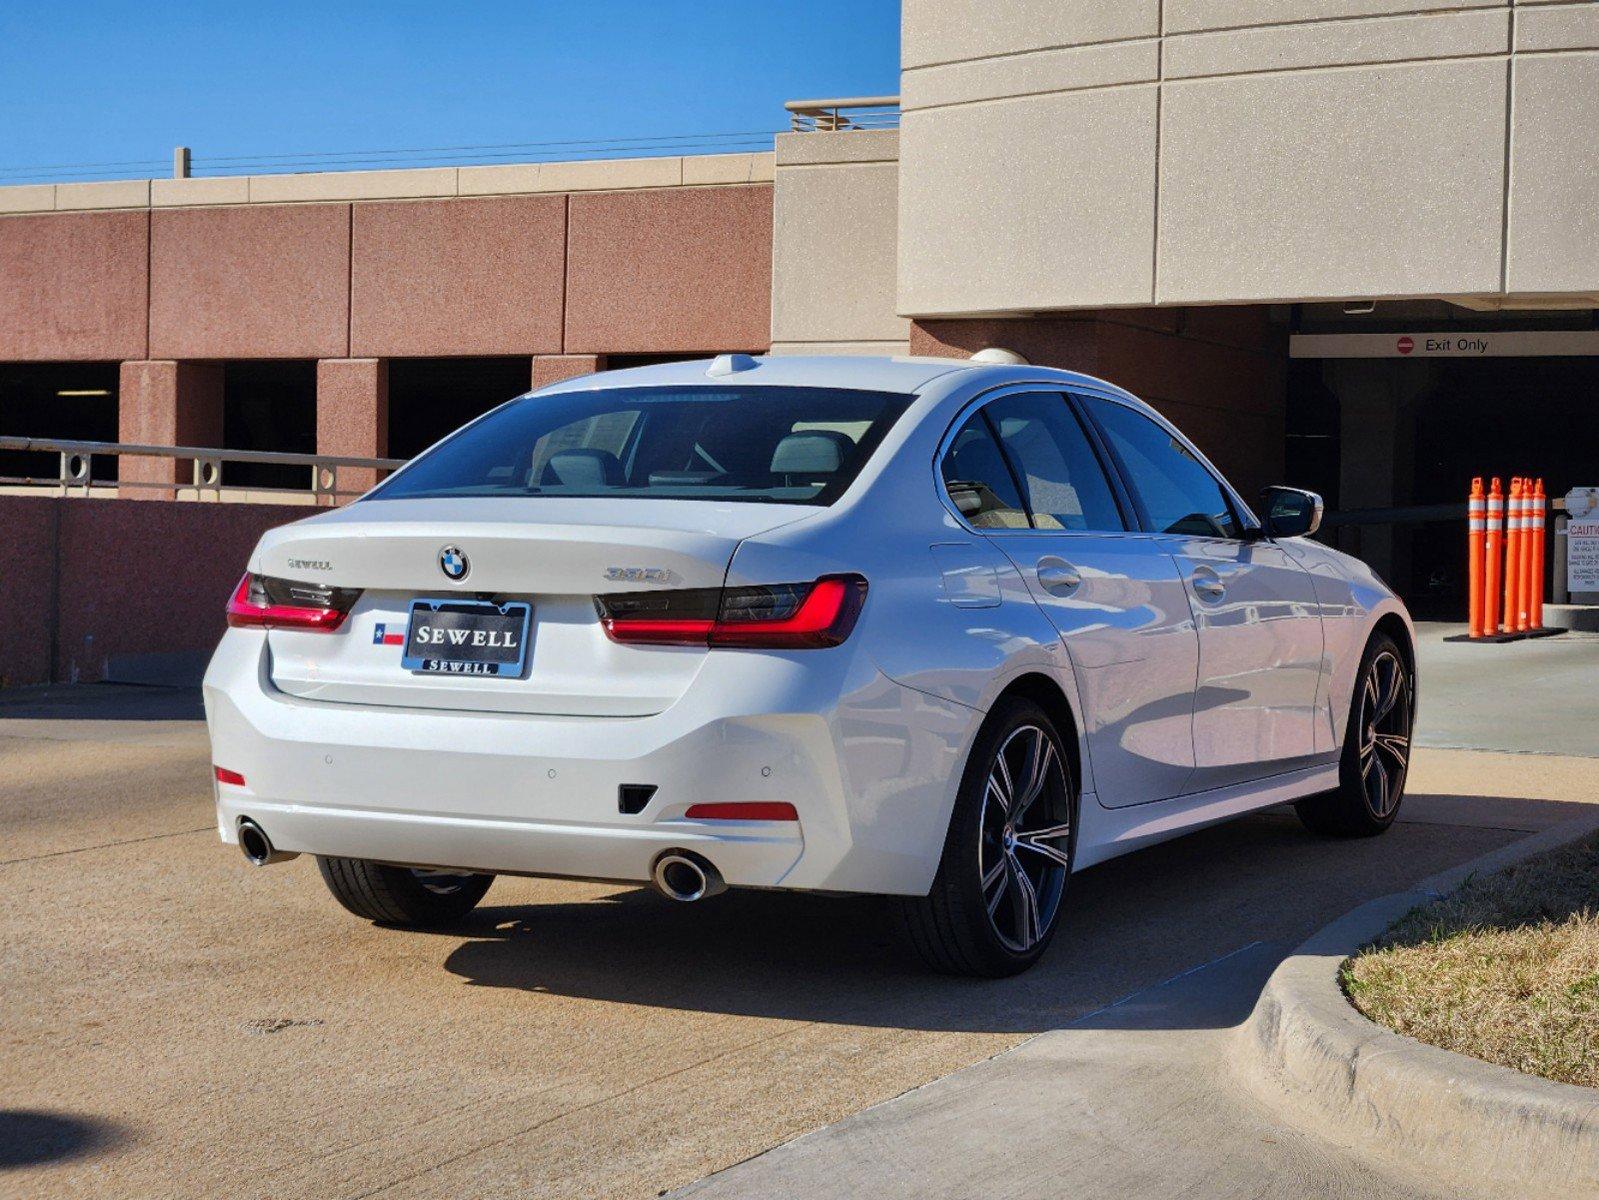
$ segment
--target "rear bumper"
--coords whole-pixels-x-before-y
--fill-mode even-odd
[[[231,844],[242,816],[257,821],[280,850],[495,872],[645,881],[662,850],[693,849],[716,865],[730,885],[919,894],[931,884],[953,800],[954,774],[978,714],[902,688],[881,676],[867,659],[849,654],[722,654],[668,710],[650,717],[556,717],[393,708],[308,701],[287,695],[271,685],[266,638],[255,630],[228,631],[206,673],[205,704],[215,763],[243,775],[245,786],[216,785],[219,834]],[[795,805],[799,822],[689,821],[690,803],[782,801]],[[618,787],[625,784],[654,785],[657,793],[637,815],[619,812]]]

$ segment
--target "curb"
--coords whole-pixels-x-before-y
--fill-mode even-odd
[[[1506,1195],[1599,1195],[1599,1091],[1542,1079],[1417,1042],[1369,1021],[1347,1000],[1337,980],[1341,962],[1410,910],[1458,888],[1471,874],[1494,871],[1599,830],[1599,812],[1567,821],[1419,883],[1414,889],[1369,902],[1321,929],[1278,966],[1239,1035],[1238,1074],[1278,1110],[1285,1099],[1305,1126],[1324,1137],[1392,1156],[1470,1190]]]

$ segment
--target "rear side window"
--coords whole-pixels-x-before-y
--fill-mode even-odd
[[[1014,476],[983,413],[979,411],[964,424],[953,440],[941,463],[943,482],[952,503],[973,528],[1024,529],[1030,525]]]
[[[792,387],[681,386],[656,388],[616,388],[528,397],[511,402],[451,436],[376,490],[368,499],[541,496],[698,499],[827,505],[842,495],[912,399],[910,395],[859,390]]]
[[[1097,532],[1122,531],[1125,527],[1107,477],[1074,412],[1059,393],[1010,394],[992,402],[985,411],[1019,479],[1035,529]]]
[[[1126,405],[1095,399],[1093,410],[1115,455],[1120,459],[1124,478],[1134,491],[1152,532],[1236,539],[1241,536],[1241,527],[1221,484],[1184,444],[1156,422]]]

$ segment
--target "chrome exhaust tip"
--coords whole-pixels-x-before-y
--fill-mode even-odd
[[[238,820],[238,840],[240,848],[245,857],[252,865],[263,866],[288,861],[299,856],[297,852],[286,852],[275,849],[264,830],[248,817]]]
[[[687,903],[698,901],[725,891],[727,884],[715,866],[698,854],[685,850],[667,850],[656,859],[652,872],[652,884],[665,896],[675,901]]]

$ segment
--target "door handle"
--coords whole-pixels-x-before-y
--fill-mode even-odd
[[[1226,595],[1226,585],[1214,572],[1204,569],[1194,574],[1191,579],[1191,584],[1195,592],[1202,598],[1209,600],[1220,600]]]
[[[1054,557],[1047,557],[1039,560],[1036,570],[1036,575],[1040,586],[1049,593],[1061,596],[1068,595],[1081,585],[1082,577],[1076,569],[1064,560]]]

